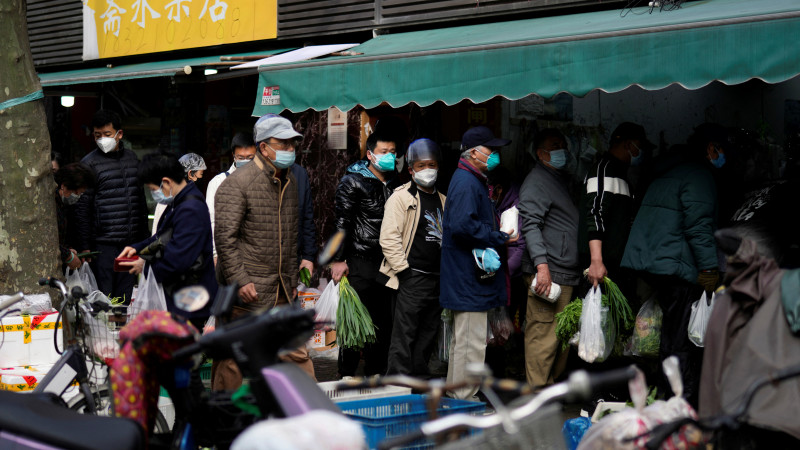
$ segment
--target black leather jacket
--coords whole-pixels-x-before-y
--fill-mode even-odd
[[[368,169],[368,161],[363,160],[357,162],[349,167],[346,175],[342,177],[335,194],[335,204],[336,228],[347,233],[342,249],[334,259],[341,261],[353,256],[380,261],[383,256],[379,241],[381,224],[384,216],[384,208],[386,201],[398,184],[396,179],[391,179],[385,184],[376,178]]]
[[[139,161],[134,152],[125,148],[120,141],[119,151],[104,153],[96,149],[83,158],[81,162],[91,168],[95,174],[96,184],[94,190],[87,190],[75,206],[78,234],[76,243],[81,250],[87,249],[94,250],[95,243],[125,245],[140,241],[148,236],[147,208],[142,185],[138,178]]]

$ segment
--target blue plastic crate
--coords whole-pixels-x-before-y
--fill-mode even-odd
[[[337,403],[338,407],[349,417],[361,423],[366,435],[368,445],[372,449],[376,448],[377,444],[385,439],[410,433],[418,429],[422,423],[428,420],[427,397],[423,395],[406,395],[400,396],[351,401]],[[438,409],[438,417],[458,413],[479,414],[485,410],[485,403],[475,402],[445,398],[441,398]],[[433,442],[422,440],[412,443],[408,448],[420,449],[433,447]]]

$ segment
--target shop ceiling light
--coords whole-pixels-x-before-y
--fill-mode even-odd
[[[73,96],[61,96],[61,105],[68,108],[73,106],[75,102],[75,97]]]
[[[209,68],[208,68],[204,70],[204,75],[208,76],[210,75],[214,75],[218,73],[217,69]]]

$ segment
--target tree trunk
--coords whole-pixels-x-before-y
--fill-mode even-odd
[[[39,99],[0,109],[0,294],[10,294],[20,290],[27,293],[41,292],[45,289],[38,286],[37,282],[39,277],[59,275],[58,234],[56,220],[54,193],[55,185],[50,168],[50,143],[43,101]],[[0,104],[41,91],[41,86],[32,61],[27,31],[25,0],[0,0]]]

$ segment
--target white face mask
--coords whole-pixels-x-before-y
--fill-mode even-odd
[[[427,188],[433,186],[437,180],[438,170],[430,168],[429,169],[425,169],[418,172],[414,172],[413,178],[416,183],[421,186]]]
[[[118,130],[113,137],[102,137],[96,140],[99,149],[105,153],[107,153],[111,151],[115,148],[117,144],[116,137],[119,132]]]

